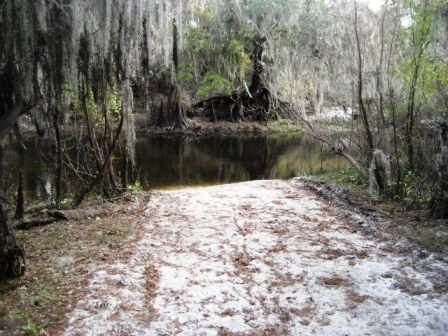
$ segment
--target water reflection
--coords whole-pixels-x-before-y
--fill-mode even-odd
[[[340,168],[343,164],[339,159],[320,150],[319,145],[309,139],[299,135],[252,135],[193,137],[185,136],[157,136],[141,137],[138,141],[136,150],[137,156],[137,167],[138,177],[145,189],[198,185],[218,184],[260,179],[290,178],[299,175],[315,173],[319,171],[333,171]]]
[[[0,161],[2,164],[3,174],[2,188],[8,193],[13,195],[17,189],[19,170],[23,172],[23,180],[25,191],[25,199],[30,200],[37,199],[41,200],[52,201],[55,170],[52,161],[54,156],[48,140],[40,138],[28,139],[24,144],[25,148],[18,143],[14,143],[3,151],[3,157]]]
[[[151,135],[139,137],[136,146],[136,168],[132,177],[134,181],[139,180],[144,190],[185,186],[218,184],[261,179],[285,179],[300,175],[337,170],[346,164],[317,143],[306,137],[295,134],[280,134],[276,135],[259,135],[217,136],[197,137],[176,135]],[[53,149],[47,140],[31,139],[26,142],[26,151],[17,144],[13,144],[4,153],[3,168],[7,178],[3,181],[5,189],[15,190],[19,170],[23,171],[27,200],[36,199],[51,201],[54,189],[54,178]],[[71,154],[76,158],[76,150]]]

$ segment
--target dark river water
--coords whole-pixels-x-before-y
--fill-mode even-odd
[[[344,161],[336,157],[318,143],[307,137],[297,134],[275,134],[270,135],[207,136],[195,137],[190,136],[158,135],[139,136],[136,147],[136,166],[133,175],[134,183],[138,182],[144,190],[218,184],[261,179],[287,179],[292,177],[334,171],[345,167]],[[13,144],[4,154],[3,166],[8,178],[4,182],[11,191],[16,187],[19,170],[23,172],[26,195],[27,199],[46,199],[53,193],[55,168],[48,156],[50,146],[46,140],[36,138],[26,141],[26,149],[21,149],[18,144]]]

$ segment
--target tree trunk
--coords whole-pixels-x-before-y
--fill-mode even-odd
[[[367,147],[368,145],[368,160],[371,160],[374,149],[374,143],[372,133],[369,124],[365,103],[363,97],[363,63],[362,54],[358,29],[358,21],[357,6],[355,3],[355,20],[354,24],[356,40],[358,61],[358,101],[362,120],[365,132]]]
[[[15,218],[20,220],[24,218],[25,206],[23,187],[23,175],[21,170],[19,173],[19,183],[17,195]]]
[[[175,71],[176,80],[178,79],[179,69],[178,50],[178,31],[177,27],[176,20],[177,19],[173,18],[173,50],[172,48],[173,55],[172,53],[174,67]]]
[[[309,135],[326,144],[331,147],[334,154],[342,157],[348,161],[357,172],[361,175],[364,180],[368,181],[368,175],[366,171],[353,156],[350,155],[346,149],[345,145],[342,142],[338,145],[332,142],[327,136],[320,132],[318,128],[313,123],[309,121],[304,118],[299,118],[300,122],[303,124],[304,128]]]
[[[221,95],[209,98],[194,105],[194,107],[204,109],[211,120],[215,121],[220,120],[229,120],[238,122],[242,120],[259,121],[266,122],[271,118],[272,100],[272,96],[270,91],[266,86],[264,78],[265,63],[263,61],[263,56],[266,40],[264,37],[258,40],[250,57],[253,71],[250,87],[243,81],[245,89],[239,92],[234,90],[231,95]]]
[[[126,139],[125,142],[123,145],[123,155],[121,159],[121,186],[123,190],[127,190],[128,186],[128,173],[129,163],[128,156],[126,150]]]
[[[383,153],[383,151],[376,149],[373,153],[369,171],[369,191],[370,195],[376,195],[374,194],[385,195],[388,183],[391,177],[391,166],[389,157]]]
[[[167,107],[163,114],[163,117],[161,121],[161,125],[164,126],[173,127],[183,129],[189,124],[185,109],[182,102],[181,94],[181,90],[178,84],[173,84],[169,97]]]
[[[11,131],[16,123],[18,118],[24,113],[30,110],[32,106],[24,104],[20,98],[19,98],[14,107],[9,110],[5,115],[0,115],[0,146],[4,146],[6,140]]]
[[[430,213],[433,218],[440,219],[444,219],[448,218],[448,122],[442,122],[437,124],[439,134],[440,150],[439,154],[437,155],[436,164],[437,172],[436,191],[430,202]]]
[[[0,281],[17,277],[22,276],[25,270],[25,261],[23,248],[18,245],[14,234],[11,227],[8,225],[5,211],[2,204],[0,204]]]
[[[99,170],[96,176],[92,182],[85,189],[80,192],[76,198],[74,205],[77,207],[82,203],[84,199],[91,190],[101,181],[105,174],[106,170],[110,165],[110,161],[117,144],[117,141],[122,131],[124,122],[123,107],[122,109],[121,116],[119,125],[112,142],[102,164],[101,165]]]
[[[11,227],[8,225],[6,213],[3,204],[2,190],[0,188],[0,281],[21,276],[24,272],[25,267],[24,250],[17,244],[15,236]],[[2,165],[2,150],[0,147],[0,180],[3,176]]]
[[[57,158],[57,168],[56,175],[57,179],[56,184],[56,205],[59,209],[62,199],[62,195],[63,175],[63,150],[62,141],[59,122],[59,109],[56,109],[53,118],[53,124],[55,131],[56,142]]]
[[[259,119],[264,121],[268,121],[270,112],[271,104],[270,98],[271,98],[269,90],[265,86],[263,82],[262,74],[264,71],[264,67],[263,56],[266,40],[266,38],[261,38],[257,43],[250,57],[252,61],[252,65],[253,71],[252,80],[251,84],[249,88],[250,99],[248,99],[249,103],[249,110],[251,108],[254,119]]]

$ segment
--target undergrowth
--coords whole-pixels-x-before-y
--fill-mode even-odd
[[[65,323],[66,314],[77,304],[77,296],[82,295],[86,286],[84,274],[88,272],[88,268],[91,263],[100,263],[110,258],[114,258],[125,242],[125,239],[131,230],[129,206],[126,202],[117,208],[116,212],[101,216],[81,212],[79,217],[84,219],[56,222],[49,225],[16,232],[17,239],[25,247],[26,261],[26,271],[23,277],[5,282],[0,282],[0,335],[59,335]],[[110,204],[104,206],[110,212]]]
[[[396,228],[396,234],[405,237],[422,248],[434,252],[440,252],[448,250],[448,220],[436,220],[431,218],[427,206],[431,191],[426,187],[419,184],[419,180],[415,174],[407,173],[402,180],[403,192],[398,195],[370,195],[368,184],[354,168],[348,169],[342,170],[315,175],[314,178],[322,181],[327,184],[332,186],[337,189],[343,188],[349,192],[349,199],[356,204],[366,204],[375,209],[378,214],[389,219],[391,227]],[[389,187],[393,189],[395,181],[391,181]]]

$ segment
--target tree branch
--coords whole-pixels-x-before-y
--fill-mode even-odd
[[[106,169],[109,164],[110,159],[116,147],[117,141],[122,131],[124,120],[124,114],[122,109],[121,114],[120,123],[112,143],[102,165],[100,170],[94,179],[89,186],[80,193],[76,199],[75,206],[78,207],[83,201],[85,197],[95,186],[103,177]]]

